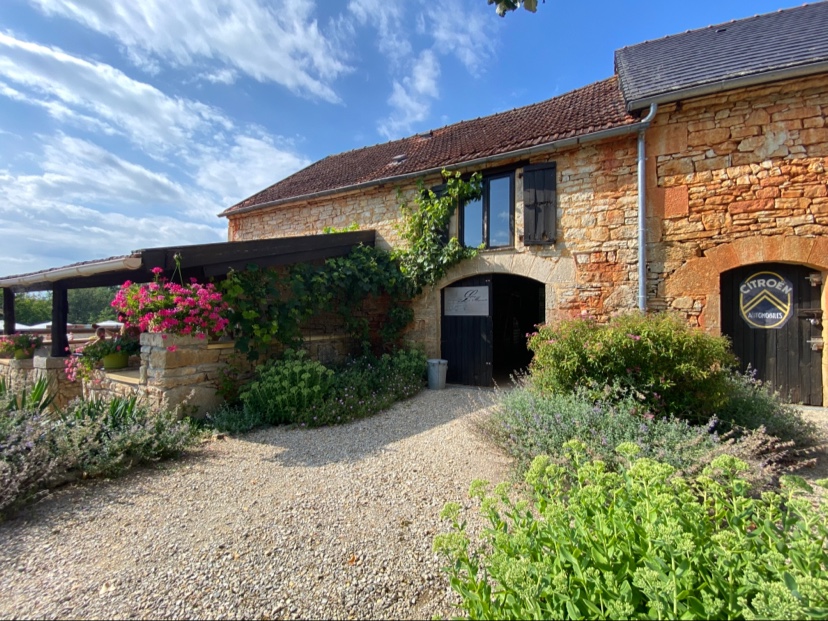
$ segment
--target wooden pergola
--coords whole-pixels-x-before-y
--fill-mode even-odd
[[[251,265],[266,267],[301,263],[348,255],[357,245],[375,245],[375,230],[236,242],[162,247],[137,250],[125,255],[73,264],[25,274],[0,277],[0,286],[3,290],[4,334],[15,333],[15,293],[35,291],[52,291],[51,357],[63,357],[67,355],[68,290],[118,285],[128,280],[139,283],[150,282],[156,278],[152,268],[162,268],[166,277],[171,277],[178,263],[183,279],[195,278],[201,282],[224,278],[230,270],[240,271]]]

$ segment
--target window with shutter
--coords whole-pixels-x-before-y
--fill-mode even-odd
[[[556,240],[556,165],[552,163],[525,166],[523,175],[524,187],[524,245],[531,245],[554,244]]]

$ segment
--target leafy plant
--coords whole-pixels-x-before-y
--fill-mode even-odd
[[[242,390],[240,395],[245,415],[251,418],[255,412],[270,424],[282,424],[294,422],[302,411],[325,399],[333,382],[334,373],[319,362],[309,359],[305,350],[295,351],[290,349],[285,351],[281,359],[264,364],[257,368],[254,380]]]
[[[354,359],[342,366],[330,369],[308,358],[306,353],[289,350],[283,360],[275,360],[259,367],[254,380],[241,390],[241,408],[228,405],[208,415],[208,423],[220,431],[238,433],[268,424],[297,424],[310,427],[344,423],[375,414],[399,400],[411,397],[423,388],[426,368],[425,356],[417,350],[401,350],[378,357],[368,355]]]
[[[229,317],[236,334],[236,347],[251,360],[263,358],[276,344],[295,349],[302,345],[302,322],[325,313],[333,313],[340,318],[345,332],[366,350],[372,349],[372,331],[382,336],[382,346],[395,344],[402,330],[410,321],[412,314],[408,306],[408,283],[401,273],[398,265],[386,251],[367,246],[357,246],[347,256],[328,259],[321,265],[302,263],[280,270],[259,268],[251,265],[246,270],[229,274],[222,287],[230,309]],[[385,298],[389,301],[388,313],[374,313],[379,325],[371,325],[366,308],[370,302]]]
[[[0,418],[0,512],[4,512],[37,496],[42,490],[65,480],[65,473],[75,460],[75,454],[65,448],[63,431],[46,412],[37,410],[16,409],[5,412]]]
[[[727,399],[729,388],[729,369],[736,363],[726,338],[713,336],[692,328],[677,317],[667,314],[646,315],[635,313],[615,317],[606,324],[599,324],[590,319],[570,319],[542,328],[529,339],[529,346],[535,355],[530,367],[532,386],[543,393],[567,393],[578,387],[602,387],[606,385],[618,385],[630,388],[640,398],[648,411],[655,415],[670,414],[703,424],[723,406]]]
[[[26,357],[31,357],[37,348],[43,346],[43,337],[38,335],[23,333],[17,333],[5,336],[0,336],[0,355],[12,355],[19,351],[23,352]]]
[[[532,491],[532,501],[510,499],[507,486],[499,486],[491,496],[482,482],[472,484],[471,495],[481,498],[482,512],[489,524],[483,547],[473,550],[457,503],[447,504],[441,515],[452,522],[452,532],[436,537],[434,547],[450,562],[446,570],[469,618],[486,619],[560,618],[697,619],[825,618],[828,613],[828,516],[798,495],[800,488],[810,489],[800,477],[783,478],[783,494],[766,493],[760,498],[748,497],[749,485],[741,476],[748,466],[732,456],[720,456],[693,480],[677,476],[672,466],[646,458],[635,459],[639,448],[629,442],[618,446],[618,453],[630,461],[618,472],[608,471],[603,461],[586,461],[584,444],[573,440],[566,445],[569,461],[563,465],[552,464],[547,457],[537,457],[525,478]]]
[[[206,415],[204,421],[205,425],[221,432],[233,434],[243,433],[261,427],[268,425],[265,412],[249,408],[244,408],[241,404],[225,403]]]
[[[410,282],[412,295],[417,295],[425,286],[432,286],[448,272],[449,268],[461,261],[476,255],[476,249],[464,247],[456,237],[448,237],[448,229],[451,216],[459,206],[468,201],[479,199],[482,195],[482,176],[475,172],[468,181],[464,180],[459,172],[451,173],[443,169],[442,174],[445,181],[445,191],[438,194],[427,188],[420,180],[413,208],[404,200],[400,191],[398,196],[403,217],[398,227],[398,232],[406,244],[394,251],[392,256],[399,261],[401,271]]]
[[[49,381],[41,376],[31,386],[18,393],[10,390],[4,378],[0,378],[0,412],[12,413],[18,411],[28,411],[45,412],[53,403],[57,395]]]
[[[727,399],[717,412],[723,430],[732,429],[756,429],[763,427],[768,434],[784,442],[791,441],[794,446],[802,448],[816,445],[819,441],[817,426],[803,418],[800,410],[794,405],[784,402],[778,392],[774,392],[760,380],[756,379],[755,370],[748,370],[746,374],[734,373],[727,376]]]
[[[35,497],[47,489],[81,476],[111,476],[139,463],[175,456],[194,442],[195,432],[188,420],[178,420],[173,411],[152,412],[133,398],[116,398],[109,402],[75,400],[64,411],[50,414],[34,409],[17,409],[0,416],[0,511],[5,511]]]
[[[179,420],[174,412],[165,410],[154,412],[144,405],[140,404],[135,396],[124,398],[116,397],[108,401],[96,399],[75,401],[60,418],[65,427],[67,443],[74,446],[77,457],[73,467],[81,471],[84,476],[107,476],[119,473],[136,464],[174,456],[178,454],[194,441],[194,429],[188,420]]]

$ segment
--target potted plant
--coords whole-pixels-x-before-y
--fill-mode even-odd
[[[114,370],[124,368],[128,365],[129,356],[140,353],[140,345],[134,337],[126,336],[120,336],[110,339],[103,339],[92,343],[83,348],[79,364],[90,371],[100,362],[105,370]]]
[[[35,350],[43,345],[43,336],[35,335],[24,333],[18,333],[11,335],[0,337],[0,352],[5,357],[13,357],[16,359],[30,359],[34,357]]]

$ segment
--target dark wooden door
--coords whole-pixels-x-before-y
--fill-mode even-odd
[[[796,403],[811,405],[822,405],[822,350],[808,341],[821,337],[822,331],[820,303],[821,287],[812,285],[809,277],[815,271],[803,266],[780,264],[762,264],[741,267],[721,275],[722,331],[732,339],[734,352],[739,357],[743,371],[749,366],[756,369],[756,376]]]
[[[491,274],[463,279],[443,289],[441,293],[442,311],[441,334],[441,356],[448,361],[446,382],[478,386],[492,386],[493,341],[492,314],[493,295]]]

